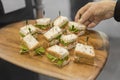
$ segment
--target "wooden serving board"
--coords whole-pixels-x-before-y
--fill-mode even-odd
[[[19,53],[20,47],[20,42],[19,29],[25,25],[25,24],[24,20],[23,22],[20,22],[6,26],[5,27],[0,29],[0,58],[1,58],[7,61],[24,68],[38,73],[53,77],[60,79],[71,80],[95,80],[95,79],[98,75],[102,69],[103,68],[108,56],[108,51],[109,43],[107,37],[104,33],[96,31],[89,30],[89,33],[80,37],[80,42],[84,42],[86,36],[89,36],[90,38],[88,42],[88,44],[90,44],[94,46],[96,50],[95,51],[96,55],[95,60],[95,65],[79,64],[77,64],[71,61],[69,64],[61,68],[59,68],[51,63],[46,57],[45,55],[41,57],[42,56],[31,56],[28,54],[22,55]],[[30,21],[28,22],[34,24],[34,21]]]

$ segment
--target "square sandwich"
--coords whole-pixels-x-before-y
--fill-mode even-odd
[[[95,55],[94,48],[91,46],[78,43],[77,43],[74,51],[75,55],[75,62],[88,64],[93,65],[94,65],[94,61]]]
[[[37,33],[38,29],[34,26],[31,24],[27,25],[25,25],[25,26],[20,28],[20,35],[23,37],[29,34],[33,34],[32,35],[36,33]]]
[[[49,41],[50,41],[58,37],[62,34],[62,29],[60,27],[56,26],[53,27],[48,31],[44,34],[44,37]]]
[[[51,23],[51,19],[49,18],[39,18],[41,19],[37,19],[36,22],[36,27],[40,28],[38,29],[46,30],[50,28]]]
[[[44,47],[40,46],[38,41],[35,39],[37,38],[35,38],[30,34],[27,35],[22,39],[23,41],[22,40],[23,44],[21,45],[21,49],[20,53],[23,53],[21,54],[26,53],[30,53],[32,55],[41,55],[45,53],[45,51]]]
[[[52,62],[58,66],[61,67],[65,65],[69,62],[69,54],[68,50],[60,46],[56,45],[55,45],[53,46],[52,46],[48,48],[47,49],[47,53],[46,54],[47,56],[50,60]]]
[[[68,49],[72,49],[74,46],[75,48],[77,37],[78,39],[77,35],[73,34],[68,34],[66,35],[61,35],[60,40],[60,45],[61,45]]]
[[[53,23],[53,26],[58,26],[62,28],[63,28],[67,25],[68,21],[68,18],[63,16],[60,16],[56,18]]]

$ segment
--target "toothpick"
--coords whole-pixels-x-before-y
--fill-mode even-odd
[[[61,16],[61,11],[59,11],[59,16]]]
[[[81,19],[82,14],[79,14],[79,19]]]
[[[26,20],[26,25],[28,25],[28,20]]]
[[[80,24],[80,21],[82,14],[79,14],[79,18],[78,21]]]
[[[87,35],[86,40],[86,44],[88,44],[89,37]]]
[[[45,10],[43,10],[43,16],[45,16]]]

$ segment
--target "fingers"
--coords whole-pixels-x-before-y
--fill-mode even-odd
[[[81,16],[80,23],[84,23],[85,21],[89,20],[91,16],[93,16],[94,13],[93,10],[92,11],[90,7],[85,13]]]
[[[91,28],[95,27],[97,24],[93,22],[89,24],[88,27]]]
[[[87,26],[92,22],[88,21],[87,21],[83,24],[86,26]]]
[[[89,3],[80,9],[79,10],[76,15],[75,17],[75,21],[78,21],[81,17],[82,13],[83,15],[86,10],[87,12],[87,8],[88,10],[89,8],[91,4],[92,3]]]
[[[90,18],[86,21],[83,23],[81,24],[85,24],[83,25],[87,26],[92,22],[94,21],[94,16],[90,16],[92,17]]]
[[[89,25],[88,23],[87,27],[92,28],[96,26],[96,25],[100,23],[101,20],[96,20],[92,21]]]

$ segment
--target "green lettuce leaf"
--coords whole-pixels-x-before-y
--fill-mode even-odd
[[[67,46],[71,43],[66,43],[62,40],[60,38],[60,43],[64,45],[65,46]]]
[[[19,33],[21,37],[25,37],[25,35],[21,33]]]
[[[48,25],[38,25],[36,24],[35,26],[41,29],[47,29],[50,24]]]
[[[35,49],[35,53],[39,55],[41,55],[45,53],[45,49],[42,47],[38,47],[40,48]]]
[[[21,45],[20,48],[20,53],[23,54],[29,52],[29,50],[25,45]]]
[[[62,66],[64,61],[67,60],[68,60],[68,56],[67,56],[63,59],[56,58],[56,57],[51,55],[48,53],[47,52],[47,57],[53,62],[55,62],[53,63],[60,67]]]
[[[71,25],[73,26],[69,28],[70,31],[73,32],[78,32],[79,30],[74,27],[74,25]]]

